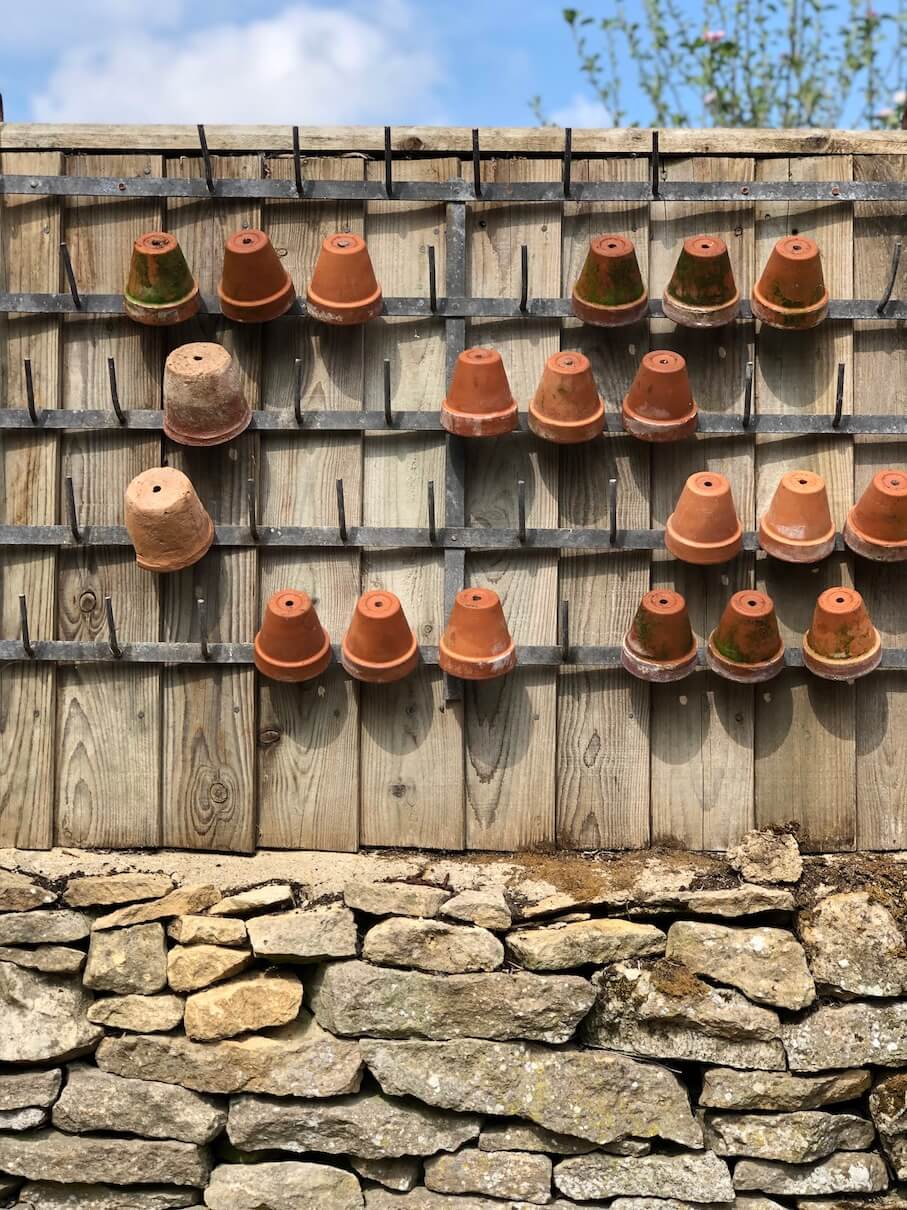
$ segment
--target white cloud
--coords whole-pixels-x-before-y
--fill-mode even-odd
[[[433,95],[442,73],[439,60],[423,39],[424,25],[403,0],[382,0],[358,11],[306,2],[291,4],[270,17],[244,22],[221,23],[187,32],[160,30],[152,20],[133,30],[115,29],[85,45],[75,45],[61,54],[42,92],[31,99],[32,118],[45,122],[282,123],[292,124],[397,123],[411,121],[437,104]]]
[[[550,120],[560,126],[576,128],[607,128],[613,125],[612,117],[604,104],[577,93],[568,103],[550,114]]]

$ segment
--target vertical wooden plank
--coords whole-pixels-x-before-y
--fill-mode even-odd
[[[359,717],[357,684],[335,663],[316,681],[287,686],[259,676],[259,842],[266,847],[354,851],[358,842],[359,778]],[[362,439],[357,433],[313,433],[302,437],[262,436],[261,481],[263,525],[330,525],[337,522],[335,480],[344,479],[348,523],[357,524],[360,516]],[[295,394],[295,358],[303,360],[303,408],[355,410],[362,401],[363,328],[335,328],[309,321],[266,325],[263,335],[262,384],[263,407],[293,410]],[[272,551],[262,550],[258,619],[269,596],[285,587],[301,587],[310,594],[333,641],[339,641],[359,589],[359,552],[342,550]],[[285,264],[302,296],[324,238],[337,231],[363,232],[363,203],[305,201],[266,204],[265,224],[276,247],[286,250]],[[361,180],[365,169],[360,159],[318,158],[304,163],[306,179]],[[272,159],[271,176],[280,179],[293,179],[293,159]]]
[[[725,849],[753,824],[753,690],[700,671],[679,683],[652,687],[652,843],[700,849]],[[668,282],[684,238],[701,233],[719,235],[727,243],[740,295],[747,298],[752,280],[753,240],[752,209],[744,203],[672,204],[652,203],[650,293],[660,296]],[[739,321],[721,328],[696,330],[658,321],[652,323],[651,346],[673,348],[686,358],[694,396],[702,412],[742,413],[743,380],[752,340],[751,325]],[[702,468],[717,471],[728,477],[743,529],[753,529],[754,506],[752,443],[743,437],[721,438],[697,436],[694,440],[652,448],[652,524],[663,528],[689,475]],[[745,554],[717,568],[697,568],[673,559],[657,551],[652,566],[652,587],[671,586],[686,597],[696,638],[703,644],[731,594],[752,584],[753,557]],[[748,159],[673,160],[667,167],[667,180],[752,180],[753,162]]]
[[[855,832],[854,686],[830,683],[805,672],[787,672],[757,691],[756,734],[756,818],[759,826],[796,820],[801,824],[800,844],[816,852],[852,848]],[[827,320],[811,332],[788,332],[761,325],[758,338],[755,389],[756,408],[764,412],[833,413],[838,361],[852,367],[852,322]],[[852,205],[843,203],[756,203],[757,272],[761,272],[775,241],[787,234],[804,234],[818,241],[828,288],[833,298],[853,297]],[[762,515],[783,472],[801,467],[820,473],[826,480],[833,520],[840,531],[853,496],[853,454],[849,438],[766,438],[756,441],[757,512]],[[798,645],[810,621],[817,594],[829,585],[851,583],[851,561],[848,555],[834,554],[818,566],[798,568],[760,555],[757,568],[759,582],[774,600],[785,641]],[[764,160],[759,163],[760,180],[810,180],[849,179],[853,168],[849,156]],[[847,372],[844,411],[851,411],[853,374]]]
[[[474,849],[511,850],[550,846],[555,842],[556,743],[556,676],[548,669],[517,668],[510,676],[465,686],[467,846]],[[469,285],[471,295],[520,297],[520,245],[528,245],[530,294],[551,298],[561,287],[561,209],[560,205],[477,204],[468,215]],[[558,515],[558,454],[555,446],[530,436],[513,435],[467,442],[466,507],[469,525],[517,526],[517,481],[525,480],[527,526],[553,527]],[[549,644],[555,642],[557,626],[557,553],[504,551],[467,557],[467,583],[498,591],[516,644]],[[489,344],[501,351],[514,395],[523,414],[541,376],[546,358],[560,349],[560,330],[548,320],[474,320],[467,329],[467,345]],[[483,179],[500,183],[560,178],[559,162],[514,159],[485,162]]]
[[[255,695],[254,669],[244,667],[168,667],[164,672],[163,843],[176,847],[246,851],[255,847],[254,775]],[[249,641],[254,633],[257,592],[257,552],[252,548],[212,549],[197,565],[166,577],[161,616],[164,641],[190,641],[198,638],[197,598],[205,598],[208,606],[209,638],[213,641]],[[165,458],[188,475],[216,524],[247,523],[247,480],[255,475],[259,439],[249,432],[224,446],[197,449],[166,442]],[[260,226],[260,203],[199,200],[170,203],[167,226],[178,239],[203,293],[214,294],[220,278],[225,240],[239,228]],[[172,345],[210,339],[227,347],[238,362],[249,406],[258,408],[260,373],[260,325],[242,325],[206,316],[189,321],[172,334]],[[251,178],[261,175],[258,156],[212,157],[215,176]],[[200,177],[204,169],[199,158],[167,161],[167,175]]]
[[[55,666],[14,663],[0,667],[0,847],[46,848],[52,844],[54,808],[54,716]],[[60,202],[55,198],[5,196],[0,207],[0,282],[6,291],[56,291],[59,281]],[[47,433],[41,435],[6,433],[0,439],[0,520],[6,524],[53,524],[56,518],[59,435]],[[0,319],[0,394],[6,407],[26,407],[23,359],[31,358],[37,400],[42,408],[59,408],[60,364],[60,320],[53,318],[19,315]],[[31,634],[36,638],[55,637],[55,550],[5,550],[0,565],[0,634],[19,634],[19,593],[27,596]],[[59,174],[62,170],[62,158],[57,152],[3,154],[0,163],[3,173]]]
[[[649,686],[621,671],[579,668],[562,669],[558,681],[557,724],[557,839],[559,847],[607,849],[645,847],[649,841]],[[609,526],[608,480],[618,479],[619,526],[642,529],[649,525],[650,447],[617,431],[600,441],[561,449],[559,472],[560,526]],[[569,601],[571,644],[619,644],[649,580],[649,556],[644,552],[587,555],[565,551],[559,564],[560,597]],[[581,270],[591,238],[606,231],[627,235],[634,240],[644,280],[647,274],[649,209],[645,204],[588,204],[567,202],[563,208],[562,295],[568,296]],[[580,348],[590,359],[599,389],[608,410],[618,410],[649,340],[646,322],[614,330],[591,328],[569,319],[560,335],[563,349]],[[645,160],[587,160],[576,163],[573,180],[647,180]]]
[[[907,774],[907,748],[902,740],[907,731],[907,685],[902,674],[879,672],[856,683],[856,840],[857,849],[902,849],[907,847],[907,814],[901,808],[902,790]],[[854,411],[858,413],[907,413],[907,329],[902,322],[858,321],[854,326]],[[854,295],[858,298],[879,298],[887,281],[894,241],[903,240],[906,208],[903,203],[860,203],[854,205]],[[855,559],[855,580],[886,646],[899,646],[903,639],[903,606],[904,564],[887,564]],[[875,473],[890,466],[905,468],[905,441],[874,437],[854,439],[854,499],[858,498]],[[904,180],[907,169],[907,156],[855,156],[854,179],[868,181]],[[903,298],[907,292],[907,260],[903,258],[892,297]]]
[[[160,672],[155,666],[119,666],[110,663],[58,669],[57,843],[72,846],[130,847],[160,844],[159,746],[160,742]],[[110,594],[121,641],[155,641],[159,634],[159,589],[157,577],[138,568],[131,550],[68,547],[59,553],[58,627],[61,639],[105,640],[104,596]],[[145,408],[159,405],[161,333],[121,317],[71,316],[63,324],[63,406],[69,409],[91,408],[108,399],[107,357],[115,357],[121,399],[127,407]],[[134,238],[161,223],[161,204],[155,200],[72,199],[64,209],[64,231],[81,291],[118,294],[124,287]],[[154,434],[72,433],[63,438],[63,474],[73,477],[80,524],[122,524],[124,489],[136,474],[159,460],[159,440]],[[147,155],[68,156],[65,170],[72,175],[136,176],[161,174],[161,158]]]
[[[444,705],[441,670],[422,666],[396,685],[361,686],[361,838],[363,844],[397,844],[436,848],[460,848],[464,841],[463,790],[463,747],[460,704]],[[369,434],[364,440],[363,523],[424,527],[427,523],[427,485],[435,482],[439,525],[443,514],[444,444],[441,436],[409,433]],[[407,409],[437,411],[445,392],[445,348],[443,320],[384,319],[371,323],[366,331],[365,406],[379,411],[383,405],[383,359],[390,359],[393,398]],[[428,295],[428,245],[435,246],[438,283],[445,281],[445,211],[442,205],[395,202],[369,204],[365,229],[379,281],[387,295]],[[443,627],[443,563],[441,554],[412,550],[396,552],[363,552],[363,588],[387,588],[398,595],[421,644],[437,644]],[[395,165],[396,179],[446,180],[458,173],[456,159],[410,161]],[[371,163],[368,175],[380,180],[384,165]],[[354,603],[347,601],[348,618]]]

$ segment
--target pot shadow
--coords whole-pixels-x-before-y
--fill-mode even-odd
[[[412,674],[400,681],[382,685],[360,683],[360,719],[362,728],[374,744],[385,752],[404,757],[420,749],[429,736],[438,711],[443,708],[443,673],[435,666],[419,665]]]
[[[827,334],[829,327],[835,335],[844,333],[844,321],[826,320],[816,327],[794,333],[762,324],[757,339],[757,367],[763,383],[763,395],[769,393],[773,400],[783,401],[785,410],[812,409],[818,399],[823,396],[832,400],[828,411],[833,410],[834,389],[837,372],[837,359],[829,351],[833,343]],[[762,407],[769,413],[779,410],[773,402],[767,402]],[[796,349],[791,347],[796,339]]]
[[[554,685],[551,669],[527,667],[518,667],[509,675],[485,681],[464,682],[464,714],[467,764],[480,784],[489,784],[500,778],[504,769],[516,777],[519,765],[533,744],[539,742],[539,715],[536,691]]]
[[[669,766],[680,766],[689,762],[706,744],[712,722],[712,712],[709,692],[712,687],[712,674],[701,668],[679,682],[652,685],[651,706],[651,758]]]
[[[864,680],[858,681],[856,685],[856,752],[857,758],[871,754],[892,738],[889,728],[891,714],[897,719],[903,719],[907,710],[907,687],[904,683],[902,673],[877,673]],[[893,746],[900,746],[895,738]]]
[[[290,743],[304,752],[308,750],[318,751],[332,745],[344,736],[351,709],[356,701],[356,685],[337,664],[332,664],[321,676],[309,681],[291,684],[271,680],[258,673],[256,677],[259,689],[259,736],[276,731],[279,737],[273,745]],[[272,750],[272,742],[262,743],[264,755]]]

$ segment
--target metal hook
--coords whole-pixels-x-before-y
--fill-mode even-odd
[[[560,605],[560,635],[561,659],[564,664],[569,662],[570,643],[569,622],[569,603],[565,598]]]
[[[888,280],[884,291],[876,308],[878,314],[881,315],[890,300],[894,287],[898,271],[902,248],[902,244],[901,240],[896,240],[893,248]]]
[[[259,542],[259,533],[257,521],[257,511],[256,484],[254,478],[247,478],[247,501],[250,533],[254,542]]]
[[[122,410],[119,398],[115,362],[114,357],[107,357],[107,363],[110,392],[112,406],[118,421],[121,425],[125,425],[126,418]]]
[[[429,295],[430,310],[433,315],[437,312],[437,286],[436,269],[435,248],[432,244],[427,247],[428,261]]]
[[[617,478],[609,478],[609,543],[613,546],[617,541],[617,516],[618,494],[618,482]]]
[[[434,545],[437,541],[436,514],[435,489],[434,481],[428,481],[427,488],[428,522],[429,540]]]
[[[844,397],[845,363],[839,363],[837,369],[836,395],[835,398],[835,410],[832,422],[832,426],[835,430],[841,425]]]
[[[384,159],[385,189],[387,198],[392,198],[393,194],[393,174],[392,149],[391,126],[384,126]]]
[[[113,612],[111,596],[107,595],[104,599],[104,603],[108,633],[108,641],[110,649],[115,659],[119,659],[123,657],[123,652],[118,640]]]
[[[518,480],[517,487],[518,529],[518,539],[521,544],[526,543],[526,505],[525,484],[525,480]]]
[[[301,358],[296,358],[294,362],[294,383],[295,387],[294,396],[294,414],[297,425],[301,427],[303,423],[302,401],[303,381],[303,363]]]
[[[563,194],[565,198],[569,198],[571,189],[572,161],[572,128],[568,127],[564,129],[563,173]]]
[[[660,164],[659,134],[657,130],[653,130],[652,135],[651,158],[651,187],[653,200],[659,198],[660,176],[661,169]]]
[[[336,487],[338,518],[338,524],[339,536],[341,543],[346,543],[348,536],[345,507],[344,486],[342,477],[336,480]]]
[[[25,358],[24,363],[27,407],[30,419],[33,425],[39,425],[41,422],[41,418],[38,413],[36,405],[31,358]]]
[[[743,429],[747,430],[751,422],[753,391],[753,377],[754,367],[752,361],[748,361],[745,368],[744,391],[744,401],[742,425]]]
[[[204,164],[204,171],[207,190],[212,195],[215,191],[212,164],[206,136],[205,129],[203,124],[198,124],[197,129],[199,142]]]
[[[81,543],[82,538],[78,522],[73,481],[72,476],[66,476],[65,481],[65,495],[69,526],[73,539],[77,543]]]
[[[26,655],[29,658],[35,658],[35,652],[30,638],[26,594],[19,594],[19,609],[22,645]]]
[[[299,126],[292,126],[292,139],[294,166],[295,187],[298,196],[302,196],[304,192],[304,183],[302,173],[299,133]]]
[[[198,598],[196,603],[198,616],[200,649],[203,660],[209,660],[210,656],[208,644],[208,630],[207,607],[205,598]]]
[[[521,292],[519,308],[521,313],[525,314],[528,309],[528,245],[524,244],[521,247]]]
[[[384,411],[385,424],[389,427],[393,427],[393,420],[391,398],[391,364],[389,359],[385,358],[383,362],[383,389]]]
[[[480,161],[480,153],[479,128],[472,128],[472,154],[473,176],[474,195],[477,199],[481,197],[482,193],[482,187]]]
[[[60,253],[69,289],[74,306],[77,310],[81,308],[81,300],[67,243],[64,241],[60,243]]]

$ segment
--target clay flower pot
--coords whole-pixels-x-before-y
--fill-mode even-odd
[[[798,235],[783,238],[777,242],[759,281],[753,288],[751,301],[753,316],[774,327],[793,329],[807,329],[818,325],[826,316],[829,298],[825,285],[819,249],[814,241],[804,236]]]
[[[322,673],[332,660],[332,651],[329,638],[321,624],[312,601],[304,591],[286,589],[274,594],[267,602],[261,627],[255,637],[253,657],[255,665],[264,676],[277,681],[293,683],[313,679]]]
[[[381,314],[384,306],[381,288],[378,284],[366,244],[360,236],[350,233],[337,233],[324,240],[307,292],[307,312],[313,318],[332,325],[361,325]]]
[[[621,663],[628,672],[641,679],[653,682],[666,682],[675,681],[687,676],[695,668],[697,660],[697,645],[692,632],[685,600],[679,593],[665,589],[655,589],[643,595],[630,628],[624,638],[621,655]]]
[[[124,294],[124,310],[134,321],[151,326],[169,326],[184,321],[197,313],[199,306],[199,291],[176,237],[159,231],[141,234],[134,244],[127,283]]]
[[[688,478],[673,512],[666,523],[664,545],[677,558],[688,563],[700,565],[720,564],[731,559],[740,551],[742,544],[742,531],[737,515],[729,482],[724,476],[715,472],[699,471]]]
[[[135,549],[137,563],[144,569],[159,572],[179,571],[199,561],[211,546],[214,536],[214,526],[187,476],[175,468],[163,467],[144,470],[129,483],[125,496],[125,520],[128,533]]]
[[[633,242],[623,236],[606,234],[593,238],[581,273],[572,291],[572,307],[574,315],[584,323],[596,326],[619,326],[637,322],[648,313],[648,295],[642,279]]]
[[[806,667],[820,677],[833,680],[850,680],[866,675],[877,667],[881,658],[881,640],[878,632],[872,624],[860,593],[849,587],[834,587],[825,590],[818,597],[811,625],[803,639],[803,656]]]
[[[540,384],[529,406],[528,423],[530,429],[540,437],[559,444],[571,444],[589,441],[600,435],[604,428],[604,405],[598,394],[589,359],[580,352],[567,351],[555,354],[547,360]]]
[[[735,318],[739,312],[740,298],[735,282],[725,241],[716,236],[700,235],[685,240],[669,284],[663,296],[663,311],[667,318],[680,325],[696,327],[714,327],[726,324]]]
[[[502,435],[515,429],[517,425],[517,403],[513,397],[501,355],[491,348],[476,347],[467,349],[458,356],[448,393],[442,404],[441,423],[447,431],[465,437],[490,437]]]
[[[499,597],[492,589],[468,588],[458,592],[439,645],[439,662],[442,669],[452,675],[469,680],[488,680],[507,674],[515,667],[517,661],[516,648],[510,634]]]
[[[167,436],[177,443],[192,446],[208,446],[226,442],[243,432],[251,422],[251,411],[243,394],[239,372],[230,353],[219,344],[199,342],[183,345],[173,350],[166,359],[163,383],[164,416],[163,427]]]
[[[685,360],[680,354],[666,350],[656,350],[645,354],[622,405],[622,422],[625,430],[639,439],[654,442],[667,442],[680,440],[689,436],[696,430],[698,422],[697,407],[692,396]]]
[[[401,680],[412,672],[419,659],[418,645],[404,613],[399,599],[391,592],[380,590],[363,593],[358,600],[350,625],[343,639],[341,657],[343,667],[354,679],[374,683],[388,683]]]
[[[849,548],[858,554],[873,560],[890,562],[907,560],[907,473],[888,468],[877,473],[850,512],[842,534]]]
[[[766,681],[776,676],[784,665],[784,646],[780,634],[772,600],[767,594],[754,590],[744,590],[733,595],[726,606],[718,625],[709,636],[706,652],[707,661],[711,669],[724,678],[741,683],[754,683]]]
[[[257,323],[272,320],[285,313],[292,305],[296,297],[293,283],[276,252],[268,236],[259,229],[239,230],[226,241],[221,281],[217,289],[223,314],[234,321],[246,323]]]
[[[767,511],[759,522],[759,541],[763,550],[779,560],[795,563],[813,563],[825,558],[834,550],[835,528],[831,517],[825,482],[820,475],[804,470],[786,472],[780,481]]]

